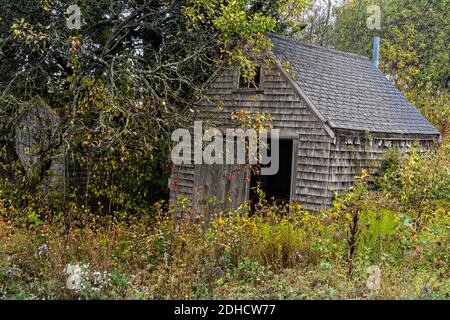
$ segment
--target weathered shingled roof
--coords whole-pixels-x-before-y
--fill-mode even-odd
[[[279,60],[288,60],[293,71],[295,80],[316,109],[322,114],[332,128],[359,130],[378,132],[414,134],[430,134],[435,135],[440,134],[390,82],[383,73],[376,68],[368,58],[319,46],[309,45],[298,40],[270,34],[273,46],[273,51]]]

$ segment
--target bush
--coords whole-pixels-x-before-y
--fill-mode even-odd
[[[440,189],[448,187],[448,148],[420,157],[413,150],[408,157],[391,154],[390,164],[375,178],[376,188],[371,189],[368,175],[363,174],[347,194],[338,195],[332,209],[318,213],[306,212],[298,202],[290,205],[277,205],[261,200],[252,215],[246,214],[248,207],[244,205],[233,211],[223,211],[206,224],[201,220],[193,222],[184,201],[180,200],[178,210],[186,219],[175,218],[173,205],[168,209],[164,203],[156,203],[146,214],[122,217],[102,215],[76,203],[66,203],[64,212],[55,212],[50,203],[29,199],[21,203],[13,198],[14,191],[2,189],[0,195],[0,298],[17,299],[130,299],[207,299],[226,298],[316,299],[419,298],[448,299],[449,285],[448,253],[449,245],[448,229],[450,225],[448,194]],[[66,285],[68,264],[78,265],[82,271],[81,287],[77,290],[69,290]],[[373,289],[366,285],[374,268],[379,268],[381,277],[379,288]],[[416,182],[423,192],[412,187]]]

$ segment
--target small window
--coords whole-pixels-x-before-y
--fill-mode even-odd
[[[258,89],[260,88],[261,80],[261,66],[259,65],[255,67],[255,74],[253,78],[249,80],[248,80],[244,77],[242,73],[240,73],[239,80],[239,89]]]

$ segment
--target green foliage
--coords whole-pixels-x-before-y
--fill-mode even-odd
[[[2,2],[2,15],[0,33],[0,87],[0,176],[8,175],[10,186],[23,192],[17,199],[37,196],[49,178],[49,169],[57,155],[65,157],[71,165],[84,168],[86,172],[74,172],[88,177],[73,189],[66,188],[61,196],[63,206],[51,208],[58,212],[66,210],[67,197],[101,212],[123,217],[130,214],[141,213],[155,201],[167,198],[167,179],[170,173],[170,134],[176,128],[186,126],[193,113],[193,106],[203,91],[206,81],[217,68],[229,63],[241,65],[247,77],[254,73],[254,60],[262,58],[270,48],[270,40],[265,37],[266,32],[294,26],[304,7],[304,1],[276,0],[270,2],[247,0],[232,1],[212,0],[150,1],[77,1],[81,11],[81,30],[70,30],[66,23],[67,1],[53,0],[21,0],[17,3]],[[36,101],[41,102],[58,120],[46,142],[35,141],[35,163],[20,163],[16,148],[20,141],[15,141],[15,131],[21,126],[20,119],[36,107]]]
[[[265,37],[268,32],[295,29],[308,0],[273,0],[269,1],[251,0],[226,1],[222,0],[189,0],[187,6],[183,8],[184,13],[190,20],[194,29],[206,27],[217,34],[217,39],[221,44],[221,59],[232,65],[240,65],[245,79],[253,79],[255,71],[255,60],[266,58],[266,54],[270,49],[270,40]]]
[[[375,184],[378,188],[387,195],[393,198],[400,199],[400,204],[406,209],[412,209],[421,211],[429,209],[434,210],[440,205],[447,203],[448,206],[450,191],[450,184],[449,157],[450,151],[448,142],[444,142],[437,151],[424,154],[419,154],[417,150],[413,149],[406,155],[393,152],[388,153],[382,163],[381,171],[375,179]]]
[[[408,156],[392,153],[386,156],[382,172],[374,178],[376,189],[371,189],[371,180],[364,172],[349,193],[337,196],[332,209],[317,213],[306,212],[299,203],[280,206],[267,201],[263,193],[259,191],[260,200],[252,215],[248,215],[244,206],[233,211],[223,211],[207,223],[201,220],[192,221],[190,208],[180,198],[177,214],[185,218],[174,218],[174,206],[167,211],[161,203],[155,204],[150,213],[119,219],[98,215],[73,203],[63,216],[45,215],[46,208],[39,208],[31,201],[26,211],[9,199],[10,194],[2,190],[0,201],[0,297],[18,299],[57,298],[112,299],[214,299],[218,298],[325,299],[333,298],[366,299],[407,298],[448,299],[448,256],[450,216],[448,193],[436,191],[440,187],[448,187],[448,147],[443,147],[421,158],[412,150]],[[81,265],[83,272],[82,288],[77,292],[65,288],[66,275],[64,269],[68,263]],[[374,265],[381,270],[381,286],[378,290],[368,289],[366,282]],[[419,203],[418,193],[409,186],[422,183],[419,188],[424,191]]]

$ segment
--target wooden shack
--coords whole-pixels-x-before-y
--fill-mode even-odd
[[[323,47],[306,44],[300,41],[276,35],[270,35],[273,47],[271,63],[261,65],[258,84],[251,87],[242,87],[239,70],[231,68],[223,70],[213,78],[199,106],[200,113],[198,118],[213,123],[218,127],[230,125],[230,114],[239,110],[271,114],[273,127],[280,129],[280,173],[263,179],[263,187],[289,201],[300,201],[306,209],[316,211],[330,206],[335,192],[343,192],[350,187],[363,168],[368,168],[372,173],[378,168],[380,156],[389,149],[405,150],[414,145],[427,150],[440,139],[440,134],[407,100],[368,58]],[[211,197],[229,207],[235,207],[249,199],[254,176],[247,170],[235,165],[180,164],[174,167],[170,183],[172,200],[182,197],[189,199],[189,206],[204,205]]]

